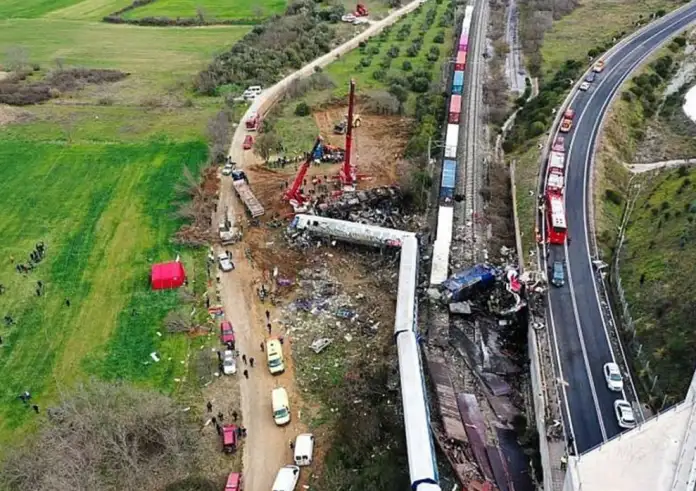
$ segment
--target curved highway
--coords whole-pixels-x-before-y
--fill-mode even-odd
[[[571,239],[565,246],[549,246],[546,268],[555,260],[565,261],[567,281],[563,288],[550,287],[548,316],[562,388],[561,394],[565,415],[567,434],[574,437],[575,452],[582,453],[621,432],[614,415],[613,402],[626,394],[611,392],[607,389],[602,371],[603,363],[615,360],[609,339],[610,324],[605,319],[597,283],[598,279],[592,265],[592,239],[590,223],[593,215],[590,194],[594,151],[608,106],[622,84],[647,57],[664,43],[696,21],[696,2],[692,2],[679,10],[650,24],[606,55],[604,71],[599,74],[587,92],[575,91],[568,106],[576,111],[573,128],[566,138],[566,188],[565,193],[568,234]]]

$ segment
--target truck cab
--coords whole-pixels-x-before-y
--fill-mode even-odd
[[[258,128],[260,124],[261,120],[260,116],[256,113],[252,113],[249,118],[245,121],[245,126],[248,131],[256,131]]]
[[[237,181],[242,180],[248,183],[248,179],[244,171],[240,170],[236,170],[232,171],[231,175],[234,181]]]

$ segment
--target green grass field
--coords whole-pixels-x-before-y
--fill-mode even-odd
[[[3,22],[0,29],[0,53],[3,57],[10,47],[22,47],[26,52],[28,62],[40,64],[47,69],[52,69],[54,60],[62,59],[66,66],[78,66],[119,69],[128,72],[145,83],[161,85],[188,78],[212,59],[213,54],[226,49],[248,32],[249,27],[237,26],[225,26],[197,29],[175,28],[157,28],[49,19],[33,19],[29,20],[11,20]]]
[[[672,401],[681,400],[684,396],[693,372],[693,354],[696,349],[696,338],[692,324],[696,291],[693,287],[693,265],[696,258],[696,208],[695,195],[696,169],[682,169],[668,171],[643,181],[643,188],[630,219],[623,251],[620,272],[633,318],[636,322],[637,341],[643,345],[643,352],[650,362],[651,372],[659,377],[658,388],[667,393]]]
[[[198,16],[199,9],[206,19],[256,19],[260,21],[271,15],[283,13],[287,5],[286,0],[264,0],[260,1],[248,0],[227,0],[223,1],[213,0],[159,0],[135,9],[124,14],[124,18],[131,19],[147,17],[192,18]]]
[[[78,2],[80,0],[3,0],[0,4],[0,19],[23,18],[38,18],[54,10],[70,6]]]
[[[23,107],[27,119],[0,127],[0,234],[0,281],[7,290],[0,297],[0,319],[9,314],[17,323],[9,326],[0,321],[2,382],[0,389],[0,449],[30,433],[39,420],[22,406],[16,395],[28,389],[43,410],[51,405],[64,389],[88,377],[121,378],[169,392],[178,388],[177,381],[190,369],[185,363],[189,342],[185,336],[168,336],[161,325],[165,314],[180,303],[175,292],[150,292],[148,277],[151,263],[182,255],[190,277],[200,278],[200,254],[173,247],[169,239],[178,225],[172,215],[174,185],[181,179],[184,166],[196,171],[207,159],[207,146],[204,141],[207,119],[221,107],[221,98],[194,97],[190,88],[191,77],[211,60],[214,53],[227,48],[246,33],[249,27],[218,27],[198,29],[136,27],[91,22],[100,15],[122,4],[122,0],[102,0],[37,2],[29,0],[23,4],[0,4],[0,17],[48,17],[0,20],[0,57],[23,51],[25,63],[41,65],[37,78],[55,69],[59,58],[64,67],[111,68],[131,73],[127,79],[115,84],[87,87],[38,106]],[[17,273],[11,261],[26,262],[36,241],[47,243],[47,257],[27,278]],[[39,279],[46,285],[45,295],[38,297],[35,291]],[[149,359],[154,350],[162,357],[158,364]]]
[[[544,76],[552,75],[566,59],[585,60],[589,50],[605,42],[610,41],[612,37],[623,31],[630,32],[634,29],[633,24],[639,20],[640,16],[646,17],[661,9],[671,10],[683,2],[667,0],[586,0],[570,14],[555,22],[551,30],[545,34],[542,49],[543,65],[542,69]]]
[[[172,389],[174,376],[183,372],[187,341],[184,337],[157,337],[161,319],[177,302],[175,292],[151,292],[148,285],[149,266],[156,261],[174,258],[178,251],[167,243],[176,223],[171,219],[173,185],[179,180],[184,166],[195,169],[205,160],[206,146],[202,142],[174,143],[156,141],[136,144],[70,144],[2,139],[0,143],[0,206],[3,210],[0,226],[2,236],[0,277],[7,290],[1,299],[2,316],[12,315],[16,325],[0,327],[4,342],[0,355],[3,384],[0,393],[0,441],[8,440],[15,430],[27,423],[31,416],[16,399],[21,390],[31,390],[38,404],[47,405],[63,387],[89,375],[149,382],[163,389]],[[26,262],[35,243],[41,240],[47,244],[46,259],[28,276],[17,274],[11,261]],[[157,350],[163,355],[160,364],[147,364],[151,352]],[[39,298],[35,293],[38,279],[45,284],[45,294]],[[70,298],[71,306],[65,306],[65,298]]]
[[[131,4],[132,0],[76,0],[71,5],[51,11],[42,17],[46,18],[100,21],[104,17]]]

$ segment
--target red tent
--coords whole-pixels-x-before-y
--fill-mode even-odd
[[[151,275],[151,280],[152,288],[156,290],[163,289],[177,288],[183,285],[186,279],[186,274],[182,264],[175,261],[173,262],[162,263],[153,265]]]

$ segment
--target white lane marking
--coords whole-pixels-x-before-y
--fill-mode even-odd
[[[585,247],[588,260],[594,293],[608,346],[613,362],[617,363],[612,347],[597,288],[596,279],[592,265],[589,241],[587,214],[588,201],[587,194],[589,171],[593,167],[597,128],[602,124],[603,117],[597,117],[593,125],[591,135],[594,140],[594,144],[588,148],[584,157],[585,164],[583,176],[583,215],[585,219],[583,225],[585,233]],[[680,32],[688,28],[687,24],[683,29],[675,31],[672,35],[667,37],[633,63],[612,88],[610,96],[603,103],[597,116],[603,116],[607,106],[611,103],[619,89],[636,68],[658,48]],[[653,34],[633,49],[627,56],[634,52],[665,32],[673,28],[675,23],[681,22],[683,18],[678,18]],[[593,90],[577,121],[576,129],[580,124],[597,93]],[[569,150],[566,157],[566,170],[569,166],[576,132],[574,131],[570,141]],[[569,279],[571,286],[574,309],[577,311],[574,290],[570,273],[570,267],[568,267]],[[609,77],[605,76],[598,82],[596,91],[606,82]],[[613,73],[626,56],[605,73]],[[569,104],[569,107],[577,97],[577,92]],[[622,389],[622,397],[626,399],[625,389]],[[569,258],[566,245],[566,257],[569,264]],[[586,355],[583,341],[580,342],[583,346],[583,354]],[[603,431],[605,440],[607,434]]]

